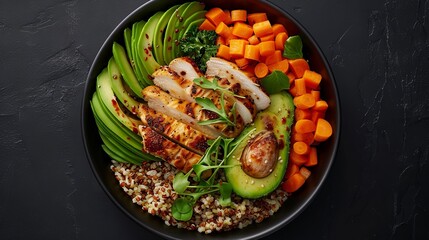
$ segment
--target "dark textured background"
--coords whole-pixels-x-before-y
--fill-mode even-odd
[[[291,14],[305,26],[322,48],[333,70],[339,91],[342,108],[342,128],[338,154],[327,180],[312,204],[293,222],[267,238],[310,239],[429,239],[429,4],[428,0],[377,1],[365,0],[326,0],[322,1],[294,0],[282,1],[273,1]],[[157,239],[157,236],[133,222],[110,201],[93,176],[84,151],[80,129],[81,102],[87,72],[99,48],[116,25],[133,10],[145,1],[128,0],[124,1],[54,1],[10,1],[0,0],[0,235],[0,239],[123,239],[128,238]]]

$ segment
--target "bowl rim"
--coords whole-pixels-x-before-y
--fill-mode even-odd
[[[282,14],[286,18],[292,22],[306,36],[308,41],[314,46],[317,53],[321,59],[328,75],[332,82],[332,86],[336,105],[336,110],[332,117],[336,120],[333,137],[334,138],[332,154],[328,159],[328,163],[325,171],[323,172],[319,182],[315,186],[314,190],[305,198],[305,201],[300,204],[298,208],[287,217],[270,227],[265,229],[257,234],[241,239],[248,239],[261,238],[277,231],[289,223],[301,214],[311,203],[319,192],[329,173],[337,154],[339,142],[341,136],[340,132],[341,126],[341,105],[336,81],[330,65],[320,47],[308,30],[296,19],[288,12],[276,4],[267,0],[260,0],[265,4],[269,5],[269,7],[274,8]],[[85,123],[87,117],[87,113],[90,107],[88,103],[90,84],[94,84],[91,77],[101,56],[103,51],[112,41],[119,31],[128,25],[130,19],[147,7],[152,4],[156,4],[157,0],[149,0],[132,11],[115,26],[103,43],[92,61],[91,66],[87,74],[83,95],[81,102],[81,133],[85,150],[85,154],[92,171],[96,178],[98,183],[109,198],[118,208],[139,225],[164,238],[173,239],[177,239],[170,235],[146,225],[127,210],[121,204],[113,194],[111,194],[97,171],[92,159],[88,145],[88,140],[85,133],[89,131]]]

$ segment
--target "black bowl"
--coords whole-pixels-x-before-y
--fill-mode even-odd
[[[323,76],[321,97],[327,101],[330,107],[326,114],[326,119],[332,124],[334,133],[330,139],[319,146],[319,164],[312,168],[312,174],[303,187],[293,194],[275,214],[261,223],[252,225],[246,228],[208,235],[201,234],[195,231],[190,231],[166,226],[160,218],[152,216],[145,212],[137,205],[133,203],[128,195],[123,192],[109,167],[111,162],[107,155],[102,150],[101,143],[90,106],[90,99],[96,87],[96,77],[106,65],[112,54],[111,49],[114,41],[122,42],[123,30],[137,21],[142,19],[146,20],[157,11],[166,10],[173,5],[171,1],[159,0],[153,0],[141,6],[125,18],[113,31],[102,46],[94,60],[88,75],[82,106],[82,127],[84,144],[89,162],[96,177],[102,187],[115,204],[140,225],[166,238],[189,239],[241,239],[260,238],[276,231],[291,221],[305,209],[316,195],[328,173],[334,159],[339,139],[340,121],[340,110],[338,94],[332,72],[322,52],[310,34],[290,15],[271,3],[263,1],[253,0],[234,1],[228,0],[212,0],[204,1],[207,5],[207,9],[213,6],[217,6],[227,9],[246,9],[250,12],[266,12],[272,22],[278,22],[284,24],[290,35],[300,34],[304,44],[304,57],[309,60],[311,68]]]

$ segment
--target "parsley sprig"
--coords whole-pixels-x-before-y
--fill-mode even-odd
[[[186,34],[184,38],[180,40],[179,44],[180,54],[182,56],[188,56],[195,61],[200,70],[204,72],[206,71],[206,62],[212,57],[216,56],[217,51],[218,47],[215,42],[217,37],[216,31],[198,30],[197,26],[193,26]]]

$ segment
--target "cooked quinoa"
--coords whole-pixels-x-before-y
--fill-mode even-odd
[[[193,217],[187,222],[177,221],[172,217],[171,207],[178,194],[172,189],[172,182],[177,170],[165,162],[145,162],[140,166],[112,161],[111,169],[123,190],[131,197],[133,202],[141,206],[144,211],[162,218],[166,225],[173,226],[190,230],[196,230],[207,234],[217,231],[225,231],[237,228],[243,228],[254,222],[258,223],[272,215],[276,212],[287,198],[287,193],[280,188],[265,197],[258,199],[244,199],[234,194],[231,195],[232,204],[228,207],[222,207],[218,201],[219,194],[210,194],[204,195],[195,203]]]

